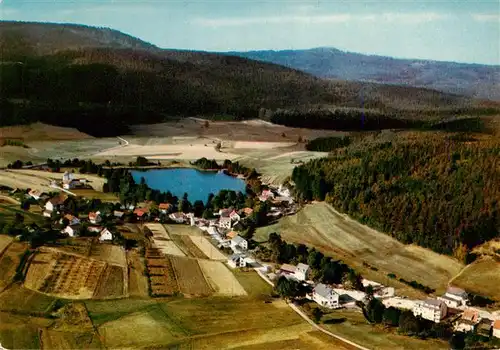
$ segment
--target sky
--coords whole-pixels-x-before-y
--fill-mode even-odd
[[[268,49],[303,49],[317,47],[333,47],[347,51],[404,58],[415,58],[486,64],[500,64],[500,1],[456,0],[415,1],[409,0],[389,1],[357,0],[331,1],[243,0],[201,0],[195,1],[167,0],[161,1],[93,0],[0,0],[0,19],[26,21],[77,23],[117,29],[163,48],[170,48],[215,51],[242,51]]]

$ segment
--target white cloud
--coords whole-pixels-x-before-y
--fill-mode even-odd
[[[472,17],[475,21],[484,22],[500,22],[500,14],[473,14]]]
[[[403,23],[414,24],[440,20],[447,19],[447,15],[430,12],[426,13],[388,13],[361,15],[355,15],[347,13],[321,14],[304,14],[294,15],[272,16],[250,17],[205,18],[196,18],[193,22],[198,25],[211,27],[245,26],[259,24],[285,24],[289,23],[302,24],[346,23],[359,21],[364,22],[368,21],[399,22]]]

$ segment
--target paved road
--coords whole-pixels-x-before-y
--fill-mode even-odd
[[[351,341],[341,336],[335,334],[323,328],[318,325],[313,321],[298,307],[292,303],[286,303],[298,314],[307,322],[316,329],[349,345],[361,350],[371,350]],[[258,268],[254,268],[254,269],[262,279],[274,287],[274,285]]]

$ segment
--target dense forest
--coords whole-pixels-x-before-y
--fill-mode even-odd
[[[314,139],[308,142],[305,147],[308,151],[329,152],[335,149],[347,146],[351,143],[351,138],[347,136],[341,137],[322,137]]]
[[[500,144],[495,140],[479,139],[475,141],[456,141],[467,137],[451,137],[436,133],[414,135],[406,132],[392,141],[378,142],[360,147],[349,146],[346,150],[336,150],[330,157],[311,161],[294,169],[292,178],[295,183],[297,195],[304,200],[325,200],[336,208],[371,226],[388,234],[405,243],[415,243],[441,253],[454,254],[457,258],[465,260],[470,249],[499,235],[500,223],[499,201],[500,197],[500,174],[499,170]]]

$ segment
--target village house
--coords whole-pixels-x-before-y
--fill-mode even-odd
[[[28,195],[32,197],[33,199],[38,200],[41,198],[42,194],[42,192],[38,190],[34,189],[33,189],[28,192]]]
[[[230,267],[233,268],[239,268],[246,267],[246,261],[245,256],[237,254],[236,254],[229,257],[227,262]]]
[[[53,211],[57,212],[62,209],[63,206],[66,199],[67,198],[63,195],[58,195],[48,200],[45,205],[45,210],[49,212],[53,212]]]
[[[458,321],[455,326],[455,330],[459,332],[470,332],[475,330],[475,328],[479,321],[479,314],[477,310],[471,309],[466,309],[463,313],[461,318]]]
[[[185,214],[181,212],[174,212],[176,213],[171,213],[169,216],[170,219],[177,223],[184,223],[185,221]]]
[[[89,221],[93,224],[97,224],[101,222],[102,220],[101,216],[99,211],[97,212],[90,212],[88,215]]]
[[[425,319],[438,323],[447,315],[447,306],[443,301],[434,299],[428,299],[426,300],[415,303],[412,311],[415,316],[419,316]]]
[[[219,209],[218,215],[221,217],[229,217],[229,216],[233,210],[234,209],[228,208],[224,208],[226,209]]]
[[[111,232],[106,228],[105,228],[101,231],[99,239],[100,242],[108,241],[112,241],[113,240],[113,236]]]
[[[103,227],[101,226],[90,226],[86,229],[90,232],[95,233],[100,233],[103,229]]]
[[[232,221],[230,217],[221,217],[218,223],[220,228],[229,229],[231,229],[232,223]]]
[[[148,218],[149,214],[149,209],[147,208],[136,208],[133,212],[133,213],[139,221],[140,220],[144,220]]]
[[[158,208],[161,213],[166,214],[170,212],[172,208],[172,205],[169,203],[160,203]]]
[[[231,231],[227,233],[226,236],[227,239],[233,239],[236,235],[237,237],[238,233],[234,231]]]
[[[495,320],[493,324],[493,337],[499,338],[500,340],[500,320]]]
[[[122,211],[116,211],[116,209],[113,213],[113,216],[118,219],[122,219],[125,213]]]
[[[339,299],[339,295],[331,288],[325,284],[319,283],[314,287],[312,292],[310,298],[318,304],[324,307],[329,308],[335,309],[340,307]]]
[[[263,202],[267,201],[269,199],[273,199],[274,197],[274,193],[270,190],[263,190],[260,196],[259,195],[259,200]]]
[[[282,264],[278,272],[279,275],[282,275],[288,278],[291,277],[295,277],[296,267],[290,264]]]
[[[466,292],[463,289],[455,287],[448,287],[448,288],[446,292],[443,296],[438,297],[438,299],[444,302],[448,307],[453,308],[465,307],[468,300],[468,296]]]
[[[245,239],[238,235],[237,235],[231,240],[230,245],[233,250],[247,250],[248,248],[248,243]]]
[[[80,220],[78,218],[71,214],[67,214],[66,213],[60,221],[61,224],[63,221],[63,219],[67,219],[69,223],[69,225],[76,225],[80,223]]]
[[[492,334],[492,325],[493,321],[490,319],[486,318],[482,318],[478,324],[476,328],[476,333],[483,336],[488,337],[490,337]]]
[[[67,234],[70,237],[75,237],[79,235],[81,227],[78,223],[77,225],[69,225],[60,232]]]
[[[308,264],[299,263],[296,267],[295,274],[294,272],[294,277],[299,281],[303,281],[307,280],[308,274],[310,269]]]
[[[229,218],[233,221],[237,221],[241,220],[241,218],[239,214],[234,210],[229,214]]]

